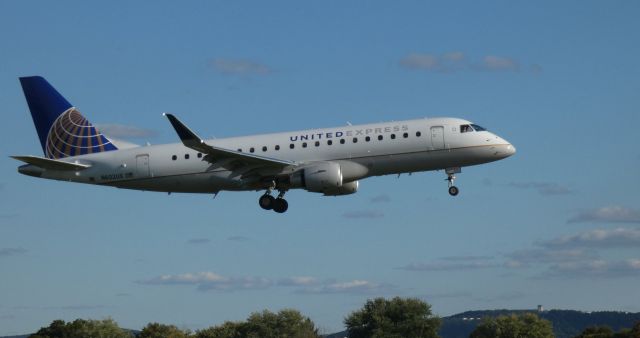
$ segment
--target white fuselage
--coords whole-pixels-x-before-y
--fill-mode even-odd
[[[431,118],[391,122],[249,136],[207,140],[206,143],[216,147],[278,159],[296,162],[297,166],[325,161],[337,162],[342,167],[343,182],[351,182],[372,176],[463,167],[495,161],[512,155],[516,150],[509,142],[488,131],[461,132],[460,126],[470,124],[469,121],[453,118]],[[186,147],[181,143],[144,146],[65,158],[64,161],[91,165],[87,169],[76,171],[43,170],[30,165],[20,166],[20,172],[44,178],[133,189],[168,192],[213,193],[223,190],[256,190],[264,188],[264,182],[252,180],[245,166],[240,174],[232,166],[208,161],[197,151]],[[293,168],[280,168],[273,175],[287,175],[293,172]]]

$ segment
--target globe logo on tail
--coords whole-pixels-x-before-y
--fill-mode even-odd
[[[101,152],[118,149],[114,145],[91,124],[75,107],[71,107],[59,116],[52,125],[49,131],[46,142],[45,151],[48,158],[55,159]]]

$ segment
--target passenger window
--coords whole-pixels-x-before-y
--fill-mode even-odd
[[[294,149],[295,145],[293,143],[291,144],[290,145],[290,149]]]
[[[328,140],[327,143],[327,145],[332,145],[333,141],[332,143],[332,140]]]
[[[242,149],[240,148],[237,149],[238,152],[242,152]]]
[[[408,133],[404,132],[406,133],[403,133],[403,138],[408,138]]]
[[[267,151],[267,147],[265,146],[263,146],[262,149],[263,152],[266,152]]]
[[[279,151],[280,150],[280,146],[278,145],[276,145],[275,148],[276,151]]]
[[[389,135],[391,136],[391,139],[395,139],[396,137],[396,135],[394,134]]]
[[[421,136],[421,132],[419,131],[416,132],[416,137],[420,137]]]
[[[340,144],[344,144],[345,142],[345,140],[344,139],[340,139]]]
[[[307,143],[305,142],[303,142],[302,145],[303,148],[306,148],[307,147]]]
[[[383,135],[378,135],[378,140],[381,141],[383,140]]]
[[[202,153],[198,153],[197,156],[198,158],[202,158]]]
[[[177,156],[175,155],[173,155],[172,158],[173,161],[177,160]]]
[[[189,154],[185,154],[184,157],[185,159],[189,159],[190,155],[189,157]]]
[[[249,151],[251,152],[249,153],[254,153],[255,150],[252,146]]]
[[[366,136],[365,139],[366,142],[368,142],[372,139],[368,136]]]
[[[353,143],[357,143],[358,141],[358,139],[354,137],[353,139]]]

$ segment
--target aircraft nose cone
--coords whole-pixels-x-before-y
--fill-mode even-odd
[[[511,144],[509,144],[506,149],[507,156],[511,156],[515,154],[516,152],[516,148]]]

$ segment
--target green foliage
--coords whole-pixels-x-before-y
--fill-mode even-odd
[[[102,320],[92,320],[76,319],[75,321],[66,323],[62,320],[55,320],[47,327],[43,327],[36,333],[29,338],[84,338],[88,337],[95,338],[133,338],[132,334],[120,328],[115,321],[109,318]]]
[[[432,314],[430,305],[425,302],[418,299],[410,298],[405,299],[396,297],[390,300],[379,298],[367,301],[363,308],[350,314],[344,321],[347,328],[348,338],[438,338],[437,332],[440,325],[440,319]]]
[[[319,338],[318,331],[315,327],[315,325],[308,317],[304,317],[300,312],[290,309],[286,309],[276,313],[265,310],[263,312],[251,314],[245,322],[226,322],[221,325],[202,330],[196,332],[195,338],[300,338]]]
[[[220,325],[202,330],[196,332],[195,338],[242,338],[242,331],[243,323],[228,321]]]
[[[479,326],[471,333],[470,338],[554,338],[551,322],[540,318],[536,315],[532,313],[526,313],[521,315],[500,316],[495,318],[485,318]]]
[[[586,328],[581,334],[574,338],[640,338],[640,322],[637,322],[632,329],[621,329],[619,332],[615,332],[610,328],[606,326],[595,326]]]
[[[168,325],[157,323],[148,323],[143,329],[137,337],[138,338],[187,338],[191,336],[189,332],[185,332],[179,329],[173,325]]]

